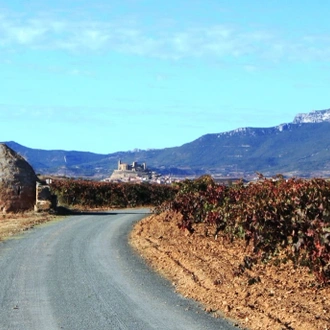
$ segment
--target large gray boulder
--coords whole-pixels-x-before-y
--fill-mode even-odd
[[[36,201],[36,187],[37,177],[33,169],[27,161],[13,150],[6,145],[0,143],[0,212],[6,213],[7,212],[17,212],[29,210],[32,210]]]

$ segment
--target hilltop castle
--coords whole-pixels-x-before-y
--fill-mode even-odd
[[[146,163],[139,164],[138,162],[133,162],[131,165],[127,163],[122,163],[120,159],[118,162],[118,169],[113,171],[113,172],[110,178],[110,181],[139,181],[150,180],[152,177],[152,172],[147,169]]]
[[[141,172],[146,172],[147,170],[146,163],[142,163],[141,165],[136,162],[133,162],[132,165],[130,165],[126,163],[122,163],[120,159],[118,162],[118,170],[116,171],[124,171]]]

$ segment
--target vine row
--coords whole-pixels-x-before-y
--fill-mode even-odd
[[[178,227],[189,230],[193,234],[195,224],[200,223],[211,224],[215,227],[214,236],[221,235],[230,240],[237,239],[244,239],[247,245],[252,245],[254,255],[264,261],[276,258],[280,251],[285,251],[285,258],[294,261],[296,265],[306,265],[313,271],[321,283],[330,283],[330,182],[324,179],[315,178],[310,180],[292,178],[286,180],[280,175],[269,179],[260,175],[259,181],[245,185],[242,181],[230,186],[216,184],[210,176],[204,176],[196,180],[185,180],[178,185],[178,192],[174,199],[164,203],[157,211],[168,209],[182,214],[182,220]]]

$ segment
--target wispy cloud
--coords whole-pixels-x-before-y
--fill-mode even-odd
[[[17,46],[41,49],[53,49],[77,52],[87,51],[94,52],[105,52],[112,51],[135,55],[167,59],[179,59],[191,57],[215,57],[219,58],[230,57],[237,58],[256,57],[261,59],[278,61],[282,59],[295,60],[327,60],[330,55],[329,36],[321,35],[303,35],[294,39],[280,36],[273,32],[258,30],[246,32],[244,28],[222,25],[216,25],[193,28],[187,28],[180,31],[146,31],[143,26],[136,24],[127,24],[116,22],[111,23],[103,21],[56,19],[40,15],[33,18],[1,14],[0,19],[0,46],[3,51]]]
[[[128,117],[133,119],[140,118],[142,114],[150,116],[154,114],[157,115],[154,111],[148,110],[143,113],[143,111],[137,113],[134,108],[127,108],[124,104],[120,106],[111,108],[107,107],[80,107],[76,106],[72,107],[66,106],[34,106],[16,105],[0,104],[0,122],[2,123],[29,122],[39,123],[41,125],[48,125],[56,123],[72,125],[76,125],[83,124],[98,127],[110,124],[120,120],[127,120]]]

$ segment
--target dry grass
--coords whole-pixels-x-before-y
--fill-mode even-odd
[[[37,213],[32,211],[30,212],[7,214],[0,215],[0,241],[18,234],[22,232],[32,228],[36,225],[50,221],[57,217],[46,212]]]

